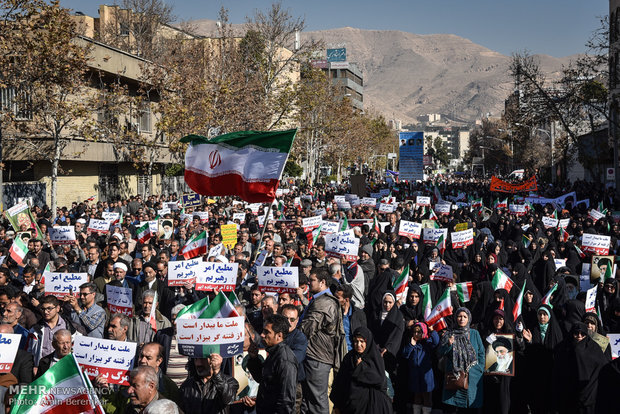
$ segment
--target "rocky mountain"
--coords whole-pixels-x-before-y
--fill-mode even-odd
[[[302,39],[324,40],[325,44],[345,44],[349,62],[355,62],[363,70],[365,107],[373,109],[390,119],[400,119],[404,124],[415,123],[418,116],[430,113],[439,113],[455,120],[472,121],[487,113],[498,117],[503,110],[505,99],[514,88],[508,70],[511,56],[506,56],[474,43],[467,39],[451,34],[418,35],[401,31],[367,30],[346,27],[335,29],[302,33]],[[550,79],[558,75],[563,65],[569,64],[571,57],[557,58],[546,55],[538,55],[542,69]],[[207,20],[192,22],[200,34],[214,34],[215,22]]]

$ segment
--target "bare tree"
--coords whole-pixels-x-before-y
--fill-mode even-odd
[[[111,21],[104,26],[100,28],[99,35],[103,42],[114,46],[147,59],[156,59],[162,50],[162,35],[164,27],[172,23],[175,19],[173,12],[173,7],[162,0],[123,0],[119,3],[114,2],[116,7],[112,10]]]

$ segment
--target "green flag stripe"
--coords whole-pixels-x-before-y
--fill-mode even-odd
[[[180,142],[189,143],[193,145],[208,144],[221,144],[230,147],[242,148],[248,146],[252,146],[260,149],[262,148],[266,150],[273,149],[283,153],[289,153],[297,130],[292,128],[291,130],[267,132],[255,131],[243,131],[230,133],[222,135],[209,139],[203,136],[191,134],[182,138]]]

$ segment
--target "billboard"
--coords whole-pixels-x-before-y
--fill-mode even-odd
[[[399,154],[400,152],[399,164],[400,180],[412,181],[423,180],[424,168],[424,161],[423,157],[424,151],[424,136],[423,132],[420,131],[416,132],[399,132]]]
[[[331,49],[327,49],[327,61],[330,62],[346,62],[346,48],[335,48]]]

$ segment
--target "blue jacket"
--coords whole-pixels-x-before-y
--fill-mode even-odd
[[[289,347],[293,352],[298,363],[297,382],[305,381],[305,373],[303,365],[303,362],[305,359],[308,342],[306,337],[299,329],[295,329],[289,333],[284,341]]]
[[[443,390],[442,399],[443,403],[454,406],[464,408],[478,408],[482,407],[483,401],[483,382],[482,380],[485,363],[485,350],[478,331],[470,328],[470,339],[477,356],[477,364],[470,368],[468,382],[468,390]],[[439,356],[445,356],[447,361],[446,366],[447,373],[452,371],[452,346],[448,343],[440,347],[439,352]]]
[[[414,345],[409,342],[403,347],[402,355],[407,361],[407,378],[408,390],[411,392],[431,392],[434,388],[434,378],[432,366],[432,353],[439,343],[439,335],[433,330],[428,338]]]

